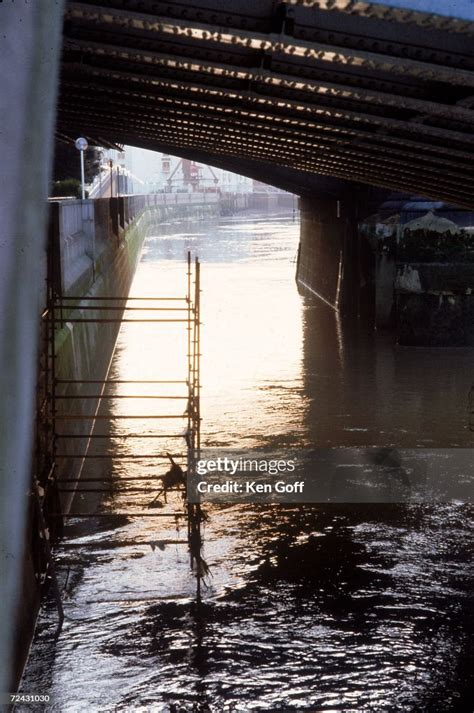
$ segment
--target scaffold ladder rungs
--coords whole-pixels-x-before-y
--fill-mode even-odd
[[[147,482],[153,482],[154,485],[157,485],[157,481],[159,481],[159,476],[154,475],[150,476],[137,476],[119,477],[111,478],[106,476],[70,478],[58,478],[56,482],[59,483],[70,484],[74,483],[97,482],[109,482],[118,485],[125,482],[138,482],[142,481]],[[183,490],[179,488],[174,489],[170,488],[167,492],[178,491]]]
[[[57,492],[64,493],[74,493],[78,494],[85,493],[107,493],[120,495],[124,494],[139,493],[145,493],[152,495],[156,487],[156,483],[148,488],[142,487],[120,488],[120,492],[112,486],[97,488],[75,488],[77,487],[67,488],[59,487]],[[184,492],[183,488],[179,489],[168,489],[166,493],[175,492]],[[120,481],[116,481],[117,486]]]
[[[199,260],[192,261],[188,252],[187,265],[187,296],[96,296],[58,295],[54,282],[48,272],[48,304],[42,315],[44,335],[40,364],[43,371],[43,381],[38,391],[38,437],[37,462],[44,472],[38,473],[37,480],[45,490],[51,486],[56,494],[49,507],[42,513],[49,528],[55,528],[70,519],[161,518],[176,521],[186,517],[190,561],[196,577],[198,602],[201,596],[201,579],[203,571],[201,525],[204,517],[199,504],[182,503],[182,497],[186,490],[184,470],[193,475],[200,446],[200,282]],[[97,378],[92,370],[64,379],[57,366],[57,334],[65,324],[75,325],[85,335],[92,325],[124,325],[137,324],[158,325],[186,325],[182,338],[188,342],[182,354],[187,360],[187,379],[130,379],[114,378],[107,373],[104,378]],[[63,503],[75,503],[74,496],[87,493],[108,494],[115,496],[137,496],[125,504],[140,509],[129,511],[111,511],[81,512],[81,508],[60,512]],[[114,476],[104,473],[99,475],[93,470],[83,478],[82,469],[85,463],[95,460],[107,468],[116,461],[141,464],[137,475]],[[166,486],[161,469],[168,459],[181,468],[183,481]],[[100,405],[109,406],[116,398],[124,404],[131,399],[135,400],[132,414],[99,411]],[[164,441],[163,445],[170,453],[140,453],[138,439],[149,442],[146,451],[153,450],[152,439]],[[165,433],[166,428],[181,428],[181,424],[164,424],[158,433],[155,429],[154,421],[181,420],[186,431]],[[163,513],[156,504],[163,493],[176,493]],[[153,413],[136,413],[141,410],[135,403],[153,401]],[[165,401],[185,401],[183,413],[169,413],[174,407]],[[128,385],[134,393],[111,393],[117,388]],[[140,420],[147,421],[145,433],[138,433]],[[120,420],[120,433],[113,433],[113,423]],[[110,449],[106,441],[110,441],[119,452],[100,452]],[[152,389],[158,385],[184,387],[173,389]],[[148,507],[141,494],[149,498],[155,496]],[[75,467],[68,479],[68,461]],[[89,402],[93,402],[94,413],[87,413]],[[72,452],[79,446],[81,453],[68,453],[68,442]],[[158,413],[162,401],[165,413]],[[180,453],[173,453],[172,441]],[[131,453],[120,452],[122,446]],[[103,422],[102,432],[96,432]]]
[[[72,420],[76,421],[81,420],[87,421],[91,420],[95,421],[104,420],[129,420],[138,419],[143,420],[150,419],[154,420],[159,419],[182,419],[188,416],[185,414],[170,414],[158,415],[154,414],[148,415],[125,415],[121,414],[99,415],[89,414],[91,415],[75,414],[67,414],[63,415],[57,415],[56,420]]]
[[[174,519],[183,517],[187,517],[188,513],[185,511],[175,511],[171,513],[146,512],[103,512],[87,513],[73,512],[69,511],[68,513],[50,513],[50,517],[58,517],[71,519],[74,518],[99,518],[103,517],[107,518],[112,517],[124,517],[128,518],[145,517],[157,517]]]
[[[98,324],[105,323],[116,323],[120,324],[129,323],[127,324],[134,323],[138,324],[145,323],[187,323],[187,319],[143,319],[141,318],[135,319],[103,318],[74,318],[69,316],[62,318],[53,318],[52,321],[54,324],[75,323],[94,323]]]
[[[169,395],[139,395],[135,394],[131,395],[103,394],[90,394],[86,395],[56,395],[56,399],[66,400],[67,399],[73,400],[110,399],[135,399],[133,400],[144,399],[169,400],[188,400],[189,396]]]
[[[123,301],[127,302],[132,301],[183,301],[189,302],[187,296],[180,297],[176,296],[162,297],[140,296],[123,297],[111,296],[73,296],[67,295],[62,298],[66,300],[83,301]]]
[[[93,379],[56,379],[55,384],[173,384],[188,385],[188,380],[142,380],[106,379],[101,380]]]
[[[157,454],[142,454],[144,455],[130,454],[127,455],[123,454],[84,454],[56,454],[56,459],[65,458],[90,459],[106,459],[129,460],[168,460],[167,455]],[[182,455],[174,455],[175,460],[181,460],[186,457]]]
[[[67,309],[93,311],[116,311],[125,312],[132,311],[147,312],[170,311],[176,311],[178,312],[187,311],[187,307],[133,307],[111,306],[77,305],[72,305],[62,304],[61,309]]]

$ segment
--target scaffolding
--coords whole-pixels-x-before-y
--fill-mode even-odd
[[[52,582],[61,626],[63,618],[62,598],[55,571],[51,543],[62,538],[64,520],[75,518],[123,517],[130,518],[186,518],[190,565],[196,579],[196,599],[200,603],[202,580],[208,570],[202,556],[202,526],[204,515],[200,505],[187,502],[187,479],[195,474],[200,448],[200,262],[187,254],[187,290],[185,296],[145,297],[62,296],[56,293],[52,285],[48,283],[48,305],[42,316],[42,344],[38,385],[35,474],[32,491],[37,510],[37,523],[42,547],[37,557],[43,580],[48,576]],[[187,359],[187,372],[182,380],[144,379],[130,380],[109,378],[110,367],[103,379],[58,378],[57,339],[58,330],[66,325],[85,324],[115,324],[119,327],[127,323],[145,323],[157,328],[163,324],[180,324],[186,329]],[[171,459],[171,476],[161,476],[161,493],[178,492],[182,494],[183,503],[179,510],[160,512],[153,508],[159,496],[138,511],[108,511],[78,512],[70,508],[76,493],[111,493],[114,483],[127,484],[124,494],[148,494],[158,478],[152,474],[112,479],[102,474],[92,477],[82,477],[82,466],[89,461],[105,462],[115,460],[157,463]],[[111,434],[95,433],[97,424],[102,421],[110,423],[119,419],[157,424],[171,420],[183,423],[183,431],[161,433],[156,426],[151,433],[126,432],[116,436],[131,445],[127,453],[95,453],[91,447],[93,443],[106,443]],[[99,406],[109,399],[152,400],[155,404],[178,400],[187,405],[182,413],[98,414]],[[159,444],[161,439],[177,443],[174,453],[133,453],[135,438]],[[148,393],[148,386],[172,385],[181,390],[177,395]],[[134,387],[138,393],[128,394],[110,393],[109,388],[124,384]],[[75,461],[80,466],[75,477],[67,477],[67,466]],[[86,446],[79,452],[68,452],[68,445],[74,442]],[[94,407],[93,411],[84,412],[84,404],[89,403]],[[78,424],[83,424],[79,433],[73,431]],[[145,394],[135,387],[145,387]]]

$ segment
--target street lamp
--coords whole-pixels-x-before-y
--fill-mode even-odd
[[[82,200],[86,199],[85,198],[85,181],[84,158],[84,153],[88,147],[88,143],[86,139],[80,136],[75,142],[75,146],[78,151],[79,149],[81,160],[81,178],[82,196]]]
[[[111,159],[109,159],[110,179],[110,198],[114,197],[113,196],[113,160]]]

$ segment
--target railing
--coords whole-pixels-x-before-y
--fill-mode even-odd
[[[97,199],[109,196],[111,191],[110,186],[111,180],[111,176],[109,171],[104,171],[99,174],[94,180],[92,184],[87,187],[88,195],[89,199]]]
[[[55,264],[55,273],[58,279],[59,292],[66,289],[74,283],[76,279],[92,265],[95,253],[95,218],[94,203],[90,200],[80,201],[71,199],[51,202],[50,207],[51,228],[50,237],[54,245],[54,249],[50,257]]]
[[[129,223],[147,208],[217,204],[221,198],[218,193],[160,193],[145,195],[134,195],[111,198],[88,199],[83,201],[71,199],[50,200],[50,241],[49,252],[50,268],[49,273],[52,277],[58,295],[65,294],[79,278],[89,270],[93,271],[96,260],[107,246],[118,247]]]

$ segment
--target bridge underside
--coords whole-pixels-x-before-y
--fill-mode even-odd
[[[57,131],[70,139],[82,134],[98,144],[127,144],[193,157],[282,186],[297,193],[313,192],[318,185],[331,186],[335,178],[440,199],[473,209],[473,180],[474,59],[472,53],[474,22],[354,0],[288,0],[282,4],[273,0],[193,0],[89,0],[66,3],[62,65]]]

